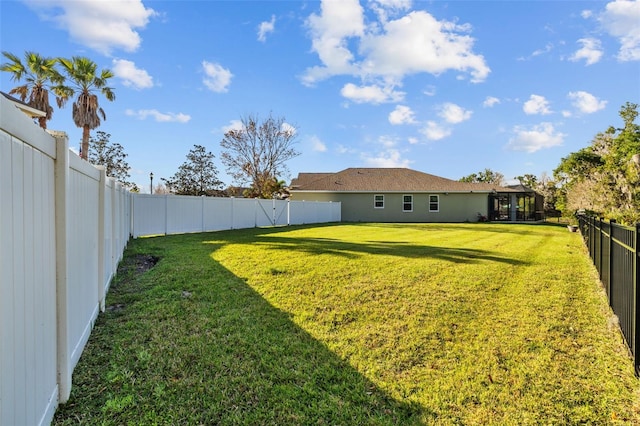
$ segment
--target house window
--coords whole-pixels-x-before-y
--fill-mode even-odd
[[[439,195],[429,195],[429,212],[439,212]]]
[[[411,195],[403,195],[403,212],[412,212],[413,210],[413,196]]]
[[[379,209],[383,209],[384,207],[384,195],[374,195],[374,208]]]

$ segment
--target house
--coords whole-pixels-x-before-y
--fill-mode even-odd
[[[537,208],[535,192],[525,187],[504,187],[487,183],[472,183],[456,181],[405,168],[349,168],[335,173],[299,173],[298,177],[293,179],[290,186],[291,200],[302,201],[326,201],[341,202],[342,221],[351,222],[473,222],[486,219],[497,221],[535,220]]]
[[[0,94],[6,98],[25,114],[31,118],[36,119],[43,117],[46,117],[46,113],[37,109],[32,107],[26,103],[4,92],[0,91]]]

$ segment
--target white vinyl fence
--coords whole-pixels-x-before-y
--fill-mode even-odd
[[[135,236],[210,231],[261,226],[328,222],[340,221],[340,203],[326,203],[130,194],[121,184],[106,176],[104,169],[94,167],[70,152],[66,134],[61,132],[45,132],[4,97],[0,97],[0,425],[43,425],[50,424],[58,404],[68,401],[71,389],[72,373],[86,344],[99,311],[105,309],[105,296],[129,238]]]
[[[133,237],[225,230],[268,226],[336,222],[341,220],[341,203],[273,200],[162,195],[135,194],[133,201]]]
[[[101,170],[90,165],[69,151],[67,135],[60,132],[51,134],[43,131],[9,101],[0,95],[0,250],[0,425],[26,425],[49,424],[59,403],[68,400],[71,387],[72,372],[80,357],[100,308],[104,308],[104,297],[130,235],[131,194]]]

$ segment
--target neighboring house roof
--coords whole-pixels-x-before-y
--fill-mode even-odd
[[[369,192],[423,192],[427,191],[442,192],[517,192],[516,190],[487,183],[472,183],[456,181],[417,171],[405,168],[349,168],[335,173],[300,173],[298,177],[293,179],[290,187],[291,191]]]
[[[46,113],[30,106],[26,103],[4,92],[0,91],[0,95],[1,94],[15,105],[19,109],[27,115],[32,118],[45,117]]]
[[[518,184],[514,185],[508,185],[505,187],[510,188],[516,190],[519,192],[531,193],[535,193],[536,191],[533,189],[527,186],[521,184]]]

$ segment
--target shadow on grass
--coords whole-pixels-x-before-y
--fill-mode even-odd
[[[151,271],[114,282],[106,304],[123,308],[101,314],[74,375],[74,385],[69,402],[58,409],[53,424],[202,424],[230,425],[247,424],[326,424],[411,425],[436,416],[422,407],[394,400],[364,376],[293,322],[288,314],[272,306],[241,279],[212,259],[210,254],[220,246],[204,243],[212,234],[133,240],[125,254],[125,259],[144,253],[162,258]],[[310,241],[307,245],[330,243]]]
[[[417,244],[392,241],[369,241],[365,243],[356,243],[333,238],[312,238],[279,236],[278,234],[291,228],[263,228],[253,231],[249,239],[238,239],[234,237],[230,242],[262,245],[267,248],[292,252],[301,252],[315,255],[328,254],[353,259],[357,258],[363,255],[379,255],[409,258],[430,258],[458,263],[499,262],[514,265],[524,265],[528,263],[522,260],[497,255],[490,251],[478,249],[450,247]],[[216,235],[216,241],[220,241],[220,237],[224,238],[223,234]],[[442,229],[426,228],[422,227],[425,231]],[[403,223],[403,228],[408,228]]]

